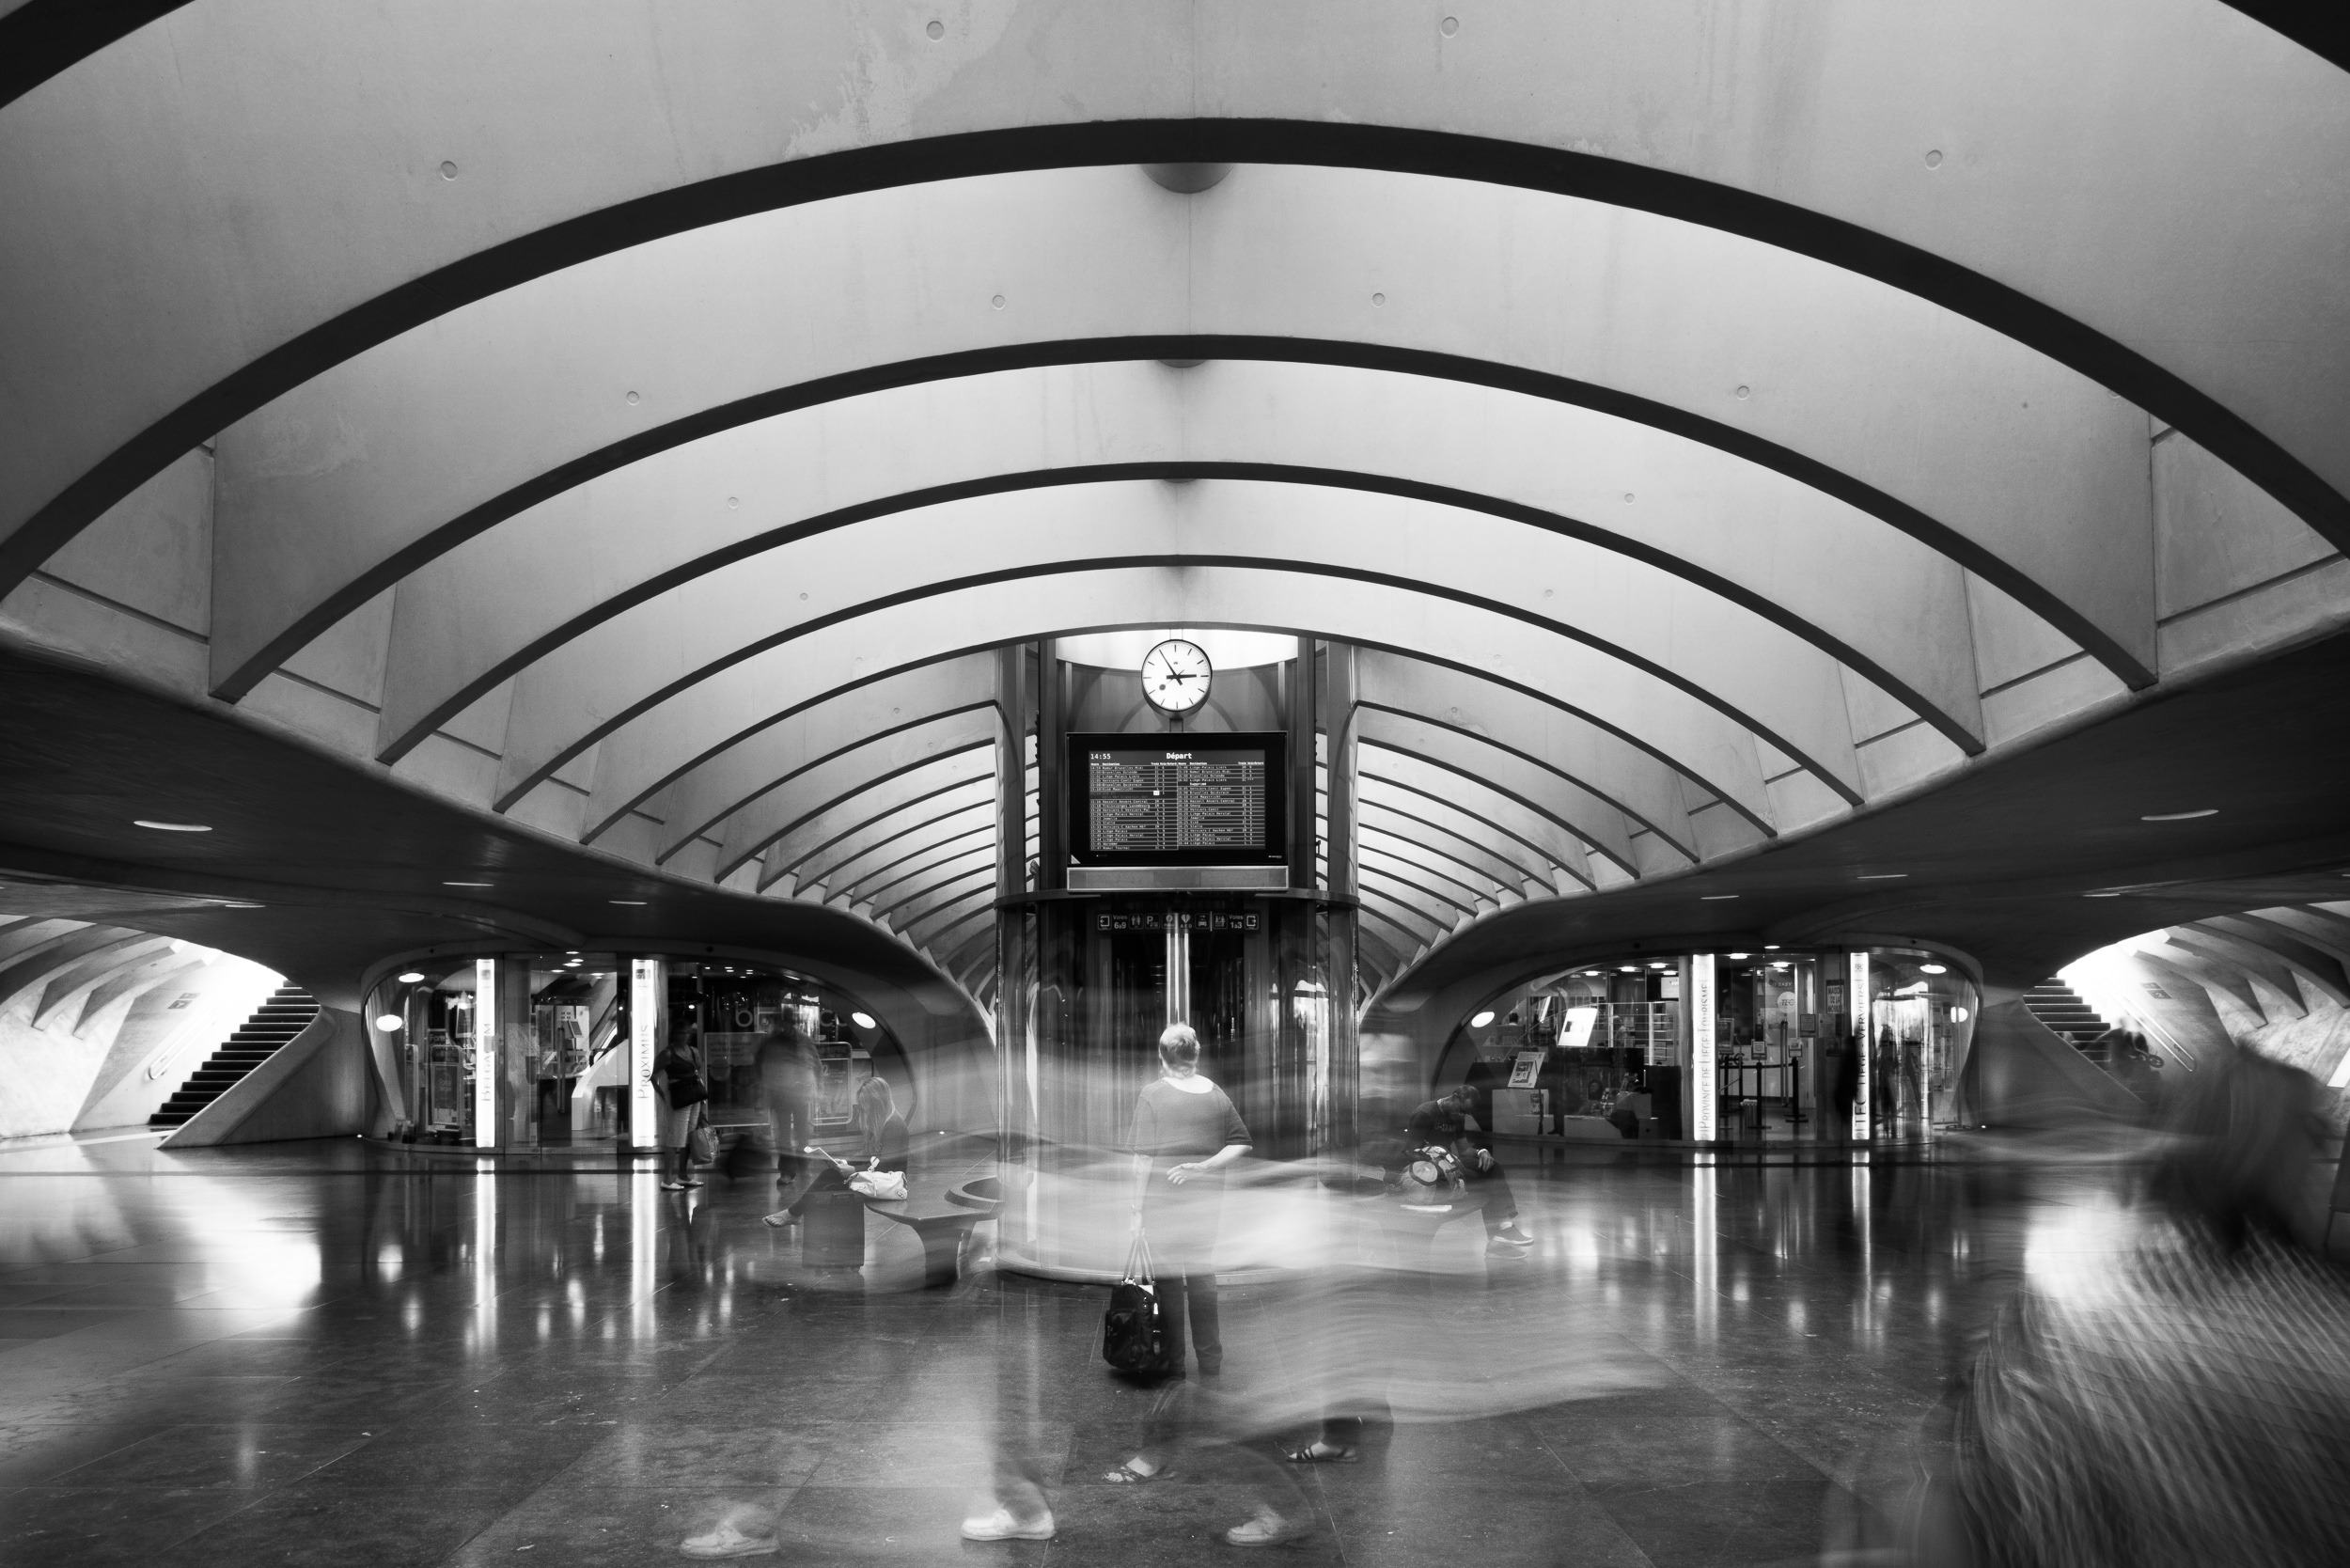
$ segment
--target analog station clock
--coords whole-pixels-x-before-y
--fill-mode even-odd
[[[1213,672],[1205,651],[1186,639],[1173,638],[1160,642],[1147,653],[1140,668],[1145,698],[1160,712],[1176,716],[1187,715],[1198,709],[1207,697]]]

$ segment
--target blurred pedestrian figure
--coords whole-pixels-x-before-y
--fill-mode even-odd
[[[2032,1284],[2001,1310],[1956,1409],[1953,1470],[1927,1492],[1913,1555],[1922,1564],[2093,1568],[2198,1568],[2219,1563],[2296,1568],[2350,1563],[2350,1286],[2313,1250],[2325,1207],[2316,1081],[2295,1069],[2242,1051],[2200,1072],[2166,1121],[2167,1141],[2151,1189],[2161,1215],[2121,1264]]]
[[[779,1024],[761,1039],[756,1058],[760,1091],[776,1154],[777,1185],[787,1185],[804,1171],[805,1164],[800,1151],[814,1139],[812,1111],[816,1096],[817,1074],[815,1058],[793,1013],[786,1010]]]
[[[799,1221],[811,1199],[822,1193],[850,1190],[850,1175],[859,1170],[905,1172],[907,1166],[909,1138],[905,1122],[894,1107],[894,1094],[887,1081],[878,1075],[868,1078],[857,1090],[853,1109],[853,1124],[863,1139],[855,1161],[843,1164],[827,1161],[787,1208],[763,1217],[770,1227],[785,1228]]]
[[[1188,1310],[1191,1345],[1201,1373],[1219,1373],[1223,1356],[1213,1255],[1221,1221],[1224,1169],[1247,1152],[1252,1139],[1235,1106],[1222,1090],[1198,1073],[1199,1042],[1191,1027],[1181,1024],[1168,1027],[1158,1042],[1163,1074],[1141,1090],[1134,1113],[1129,1145],[1134,1154],[1136,1224],[1148,1240],[1168,1321],[1180,1335]]]
[[[1483,1188],[1482,1215],[1488,1236],[1488,1255],[1522,1255],[1534,1242],[1516,1223],[1517,1206],[1506,1175],[1491,1149],[1489,1137],[1481,1131],[1472,1136],[1465,1123],[1479,1103],[1477,1090],[1465,1083],[1445,1096],[1425,1102],[1413,1112],[1407,1129],[1411,1144],[1446,1150],[1459,1160],[1465,1180]]]
[[[659,1109],[658,1137],[664,1164],[671,1167],[671,1172],[659,1185],[669,1191],[703,1185],[692,1173],[691,1130],[710,1094],[701,1058],[689,1025],[674,1029],[666,1044],[655,1057],[651,1070],[652,1086]]]

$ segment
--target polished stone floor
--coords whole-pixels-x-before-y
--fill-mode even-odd
[[[1149,1396],[1108,1378],[1094,1352],[1103,1292],[983,1271],[950,1292],[918,1292],[911,1238],[876,1222],[862,1273],[804,1269],[795,1239],[760,1225],[771,1187],[718,1181],[688,1197],[617,1172],[476,1174],[469,1165],[424,1166],[346,1140],[166,1154],[133,1138],[0,1150],[0,1560],[11,1563],[611,1563],[675,1560],[678,1541],[731,1507],[774,1510],[791,1563],[1188,1563],[1240,1556],[1219,1535],[1246,1513],[1241,1477],[1210,1461],[1162,1485],[1107,1486]],[[1703,1565],[1815,1561],[1896,1506],[1944,1384],[1983,1315],[2027,1268],[2095,1266],[2126,1178],[2110,1168],[1980,1158],[1755,1167],[1551,1152],[1516,1170],[1535,1256],[1489,1265],[1470,1226],[1439,1237],[1431,1332],[1480,1345],[1489,1403],[1458,1419],[1373,1425],[1360,1465],[1296,1471],[1316,1508],[1315,1535],[1277,1554],[1279,1562]],[[1018,1359],[1060,1527],[1051,1544],[967,1545],[956,1527],[987,1479],[1006,1358]],[[1280,1377],[1284,1352],[1262,1329],[1287,1287],[1277,1279],[1226,1289],[1227,1384]],[[1588,1360],[1637,1388],[1546,1404],[1512,1397],[1520,1367]]]

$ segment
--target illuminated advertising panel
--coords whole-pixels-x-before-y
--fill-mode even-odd
[[[1693,1136],[1699,1142],[1712,1142],[1719,1137],[1717,1122],[1718,1081],[1716,1067],[1716,955],[1703,953],[1690,957],[1690,982],[1687,1005],[1691,1031],[1690,1079]]]
[[[651,1078],[654,1058],[658,1050],[665,964],[658,959],[637,958],[631,961],[628,1142],[632,1148],[644,1149],[658,1145],[657,1108]]]
[[[482,1149],[499,1144],[497,1089],[500,1074],[496,982],[497,961],[494,958],[477,959],[473,1018],[476,1144]]]
[[[1851,1022],[1851,1046],[1857,1054],[1856,1088],[1852,1109],[1851,1135],[1856,1140],[1866,1140],[1872,1136],[1872,1043],[1871,1038],[1870,960],[1865,950],[1849,953],[1849,1003]]]

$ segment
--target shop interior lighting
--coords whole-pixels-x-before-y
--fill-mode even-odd
[[[860,1011],[851,1012],[852,1021],[859,1027],[870,1030],[877,1027],[876,1021],[870,1015]]]
[[[1775,970],[1786,970],[1792,967],[1790,961],[1774,961],[1769,967]]]
[[[1764,951],[1775,951],[1779,950],[1780,945],[1771,944],[1765,946]]]
[[[1493,1010],[1483,1010],[1475,1014],[1469,1021],[1469,1027],[1473,1028],[1481,1028],[1491,1025],[1495,1016]]]
[[[1668,965],[1663,961],[1651,961],[1648,966],[1652,969],[1658,970],[1664,969]]]
[[[2151,823],[2171,822],[2192,820],[2218,815],[2217,808],[2208,808],[2174,812],[2141,815],[2140,821]]]
[[[1962,1006],[1954,1006],[1950,1011],[1950,1019],[1954,1022],[1966,1022],[1969,1015],[1967,1009]]]
[[[211,825],[168,822],[157,820],[133,820],[133,825],[151,830],[180,833],[201,833],[212,831]]]
[[[1743,961],[1748,959],[1751,955],[1746,952],[1732,952],[1727,956],[1732,961]]]
[[[1637,966],[1631,964],[1621,965],[1621,972],[1629,974],[1634,973],[1637,973]]]
[[[396,978],[400,983],[408,984],[419,983],[426,978],[422,971],[410,970],[399,974]]]
[[[1947,966],[1939,964],[1927,963],[1919,965],[1920,972],[1929,975],[1939,975],[1947,972]]]
[[[386,1013],[378,1016],[375,1021],[377,1027],[387,1032],[398,1032],[405,1026],[402,1018],[399,1014]]]

